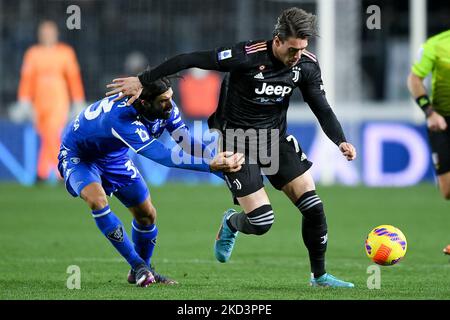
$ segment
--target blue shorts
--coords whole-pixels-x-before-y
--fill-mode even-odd
[[[104,189],[106,194],[110,196],[114,195],[127,207],[132,207],[140,204],[146,200],[149,195],[149,191],[147,186],[141,175],[130,158],[126,155],[112,159],[106,160],[100,159],[85,161],[77,155],[66,149],[61,148],[58,158],[58,169],[62,177],[64,177],[66,189],[71,195],[75,197],[79,196],[84,187],[94,182],[100,183]]]

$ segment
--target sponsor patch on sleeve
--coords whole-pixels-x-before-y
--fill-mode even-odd
[[[218,59],[219,61],[231,58],[232,56],[232,51],[233,50],[229,49],[227,50],[226,50],[218,52]]]

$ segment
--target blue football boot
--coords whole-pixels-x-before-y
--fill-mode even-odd
[[[217,234],[214,248],[215,256],[218,261],[223,263],[227,262],[230,258],[235,242],[236,238],[238,234],[238,231],[234,232],[228,227],[227,221],[231,215],[232,215],[238,212],[233,209],[228,209],[224,214],[220,228]]]
[[[353,288],[355,284],[348,282],[346,282],[342,280],[338,279],[330,274],[326,273],[318,278],[311,277],[310,285],[314,287],[327,287],[346,288]]]

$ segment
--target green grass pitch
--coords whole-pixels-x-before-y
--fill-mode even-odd
[[[355,283],[355,289],[310,288],[308,284],[310,274],[307,253],[300,235],[300,214],[283,194],[273,189],[267,189],[276,215],[275,223],[269,233],[260,237],[240,234],[230,262],[225,264],[216,263],[212,250],[215,236],[224,210],[231,206],[231,198],[225,186],[190,186],[177,184],[151,188],[152,199],[158,211],[159,236],[153,259],[157,270],[178,280],[180,285],[172,287],[157,285],[146,288],[138,288],[126,282],[127,265],[98,231],[87,207],[81,200],[70,197],[61,186],[24,187],[3,183],[0,187],[0,299],[218,299],[450,299],[450,260],[441,251],[450,241],[450,204],[441,199],[435,186],[427,185],[401,189],[391,189],[331,187],[318,187],[318,192],[324,202],[329,228],[329,241],[327,255],[327,270],[334,275]],[[381,289],[367,289],[368,268],[371,264],[364,251],[364,240],[370,229],[381,224],[392,224],[403,231],[408,241],[408,251],[404,260],[392,267],[381,267]],[[81,290],[69,290],[66,286],[69,265],[78,265],[81,271]],[[129,234],[131,226],[131,215],[114,197],[110,203],[113,210],[121,218]]]

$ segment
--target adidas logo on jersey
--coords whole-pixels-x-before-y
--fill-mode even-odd
[[[264,78],[264,77],[262,73],[263,72],[260,72],[254,76],[255,79],[259,79],[263,80]]]
[[[274,95],[283,97],[288,94],[293,90],[290,86],[285,86],[277,85],[279,86],[268,85],[267,83],[263,83],[262,88],[257,88],[255,89],[255,93],[259,95],[262,94],[269,95]]]

